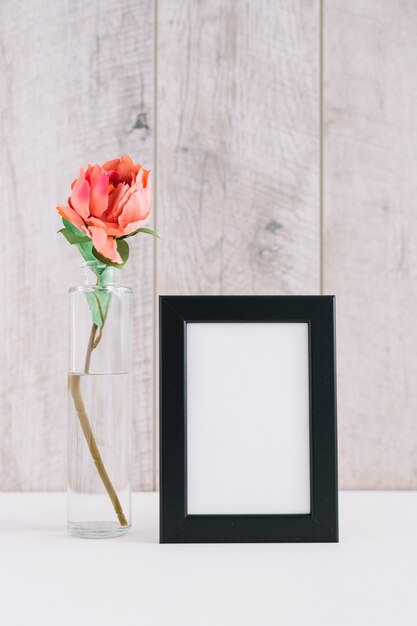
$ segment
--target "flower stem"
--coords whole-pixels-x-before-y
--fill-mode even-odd
[[[73,374],[69,377],[69,385],[74,404],[80,424],[90,452],[96,466],[97,470],[110,499],[121,526],[127,526],[128,524],[118,497],[106,470],[92,430],[81,392],[81,376]],[[100,328],[99,338],[95,339],[97,331],[97,325],[93,323],[90,334],[86,355],[84,371],[85,375],[89,373],[91,357],[92,352],[97,346],[102,336],[102,328]]]
[[[90,363],[91,359],[92,351],[96,346],[94,346],[96,333],[98,328],[96,324],[94,322],[93,324],[90,333],[88,345],[86,355],[84,368],[84,372],[88,374],[90,367]]]

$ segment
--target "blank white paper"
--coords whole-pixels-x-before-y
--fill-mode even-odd
[[[187,497],[189,514],[310,514],[309,389],[308,323],[187,323]]]

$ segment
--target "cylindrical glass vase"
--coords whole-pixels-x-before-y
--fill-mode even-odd
[[[70,361],[68,387],[68,489],[67,493],[68,531],[73,536],[91,538],[103,538],[121,536],[131,528],[131,440],[132,290],[120,284],[121,270],[98,263],[89,262],[84,265],[82,284],[70,289]]]

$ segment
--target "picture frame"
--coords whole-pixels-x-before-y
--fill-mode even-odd
[[[159,296],[160,333],[160,543],[228,542],[338,542],[337,433],[336,427],[335,296]]]

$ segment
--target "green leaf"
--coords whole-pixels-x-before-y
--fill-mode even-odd
[[[58,232],[62,233],[63,235],[70,244],[78,244],[90,241],[89,237],[82,235],[80,236],[74,233],[66,228],[61,228]]]
[[[69,231],[75,235],[81,237],[85,237],[85,234],[68,220],[66,218],[62,218],[62,221],[65,227],[65,229]]]
[[[93,246],[91,239],[86,236],[86,241],[82,243],[75,243],[80,253],[86,262],[96,262],[96,259],[92,252]],[[80,238],[85,237],[84,233],[76,227],[70,222],[64,218],[62,220],[66,230],[70,231],[74,235]],[[94,272],[99,276],[103,270],[98,270]]]
[[[122,259],[123,263],[119,264],[112,261],[103,256],[93,247],[92,249],[92,253],[96,259],[107,265],[118,268],[122,268],[126,263],[129,257],[129,246],[124,240],[118,239],[116,241],[118,251]]]
[[[97,290],[93,292],[86,292],[86,297],[92,316],[92,320],[99,328],[104,325],[107,313],[107,310],[111,293],[107,291]]]
[[[79,244],[75,244],[86,262],[96,262],[96,260],[93,254],[93,246],[92,241],[90,241],[85,243]],[[101,272],[97,273],[96,269],[92,267],[92,269],[98,276]]]
[[[96,264],[98,259],[95,255],[92,240],[70,222],[64,218],[62,219],[65,228],[60,231],[70,243],[76,246],[85,260]],[[103,326],[106,318],[111,294],[108,290],[97,290],[85,293],[87,302],[91,312],[92,320],[99,328]],[[98,267],[94,265],[90,268],[98,277],[97,286],[101,287],[105,286],[105,275],[106,267]],[[109,266],[108,260],[101,258],[99,260]]]
[[[97,283],[98,288],[93,292],[86,292],[87,299],[92,315],[92,320],[99,328],[103,326],[107,317],[108,308],[110,304],[111,292],[103,288],[108,287],[107,268],[106,266],[98,278]]]
[[[131,237],[141,232],[151,235],[157,238],[161,237],[154,231],[150,229],[146,228],[140,228],[127,235],[121,236],[123,237],[118,238],[118,241],[121,240]]]
[[[117,240],[117,249],[123,261],[123,266],[127,261],[129,257],[129,246],[127,242],[122,240]]]

